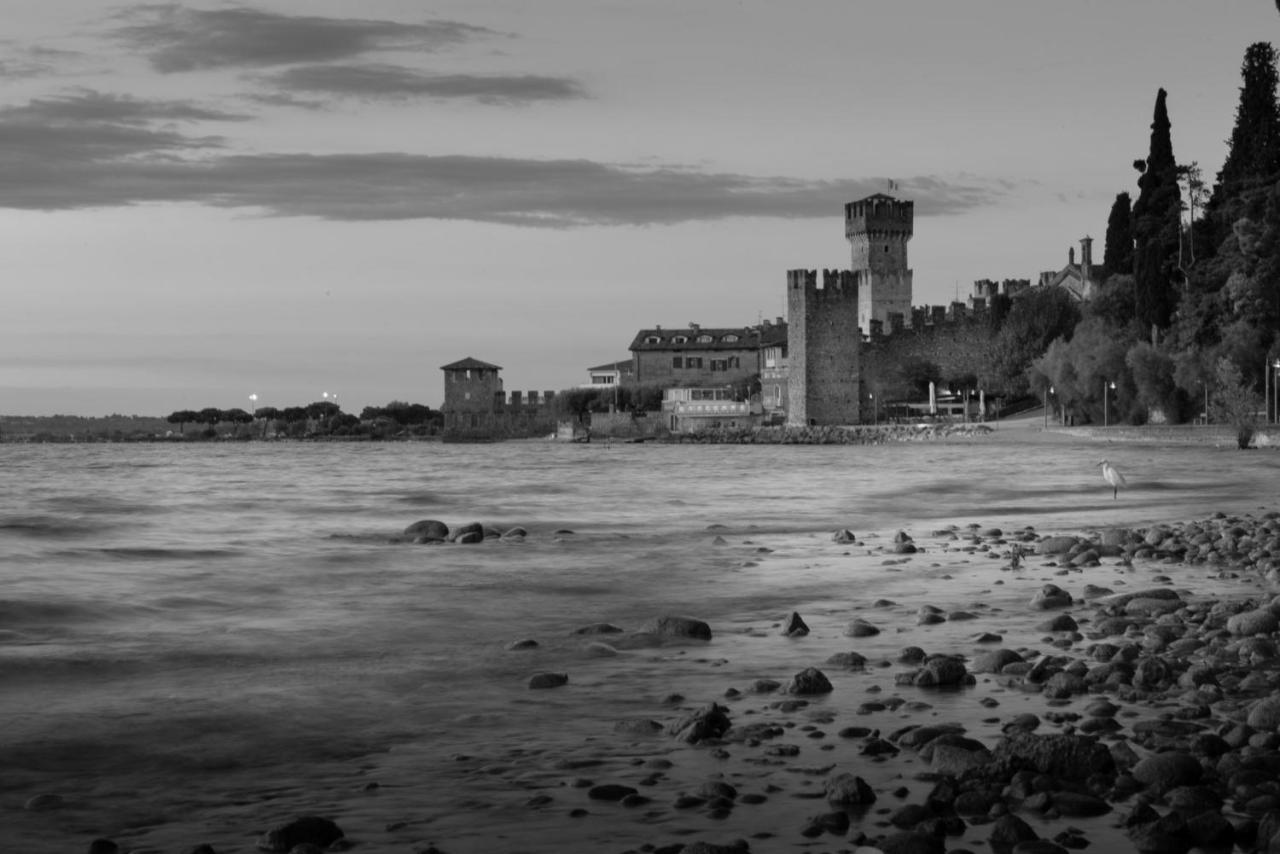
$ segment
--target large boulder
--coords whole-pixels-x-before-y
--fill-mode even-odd
[[[406,527],[403,532],[404,537],[411,540],[424,542],[431,541],[443,541],[448,539],[450,530],[446,524],[437,520],[427,519],[418,521]]]
[[[816,695],[830,693],[834,689],[827,677],[817,668],[809,667],[795,675],[788,684],[785,690],[786,693],[800,695]]]
[[[1082,781],[1097,773],[1113,773],[1116,765],[1108,748],[1093,737],[1067,734],[1049,734],[1041,735],[1010,728],[994,750],[996,759],[1008,761],[1016,767],[1023,767],[1065,780]]]
[[[1258,634],[1270,634],[1276,631],[1280,624],[1280,620],[1269,607],[1240,613],[1232,616],[1227,620],[1226,628],[1232,635],[1241,636],[1252,636]]]
[[[710,627],[706,622],[694,618],[679,616],[662,616],[650,622],[644,627],[643,632],[647,634],[654,634],[659,636],[703,640],[711,640],[712,634]]]
[[[1030,603],[1032,607],[1045,610],[1068,607],[1074,603],[1071,595],[1055,584],[1045,584],[1033,598]]]
[[[270,852],[288,852],[296,846],[308,844],[324,849],[339,839],[343,838],[344,834],[337,824],[330,820],[316,816],[304,816],[267,831],[258,841],[258,849]]]
[[[731,727],[731,721],[728,715],[728,709],[713,702],[685,716],[670,727],[671,734],[683,741],[690,743],[696,743],[706,740],[721,738]]]
[[[1158,794],[1162,794],[1176,787],[1198,784],[1204,770],[1199,761],[1191,754],[1178,751],[1168,751],[1151,755],[1141,760],[1129,772],[1139,783]]]
[[[1280,726],[1280,696],[1272,695],[1259,700],[1250,708],[1246,722],[1249,726],[1256,730],[1268,732],[1275,732]]]
[[[867,805],[875,802],[876,798],[874,791],[862,778],[847,772],[843,772],[832,776],[825,782],[825,792],[828,802],[850,805]]]
[[[478,522],[470,522],[462,525],[454,529],[449,533],[448,541],[463,544],[470,544],[483,542],[485,535],[484,528],[482,524]]]

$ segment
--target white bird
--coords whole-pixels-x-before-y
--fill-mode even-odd
[[[1107,460],[1103,459],[1099,463],[1104,480],[1113,487],[1113,499],[1118,498],[1118,490],[1120,486],[1128,485],[1124,475]]]

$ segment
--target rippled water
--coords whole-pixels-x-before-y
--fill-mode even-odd
[[[871,543],[902,529],[921,537],[950,524],[1068,530],[1252,511],[1273,500],[1279,458],[1269,452],[1058,441],[1023,443],[997,440],[866,447],[501,444],[323,444],[0,446],[0,823],[27,852],[83,850],[94,836],[110,836],[139,851],[179,850],[207,840],[220,852],[253,850],[253,834],[297,812],[333,815],[370,851],[407,851],[434,839],[445,851],[568,850],[590,839],[656,841],[662,835],[575,824],[566,809],[518,810],[530,791],[571,787],[573,756],[608,736],[618,718],[661,715],[669,692],[710,701],[734,681],[793,668],[797,652],[759,631],[796,607],[838,626],[852,604],[892,592],[910,607],[937,593],[924,572],[889,570],[832,545],[829,532],[846,526]],[[609,650],[570,634],[578,626],[607,620],[631,631],[665,613],[687,613],[712,623],[718,639],[701,649]],[[419,546],[391,542],[407,524],[425,518],[528,528],[528,540],[468,546]],[[1126,473],[1131,485],[1114,501],[1095,465],[1104,453]],[[526,679],[539,669],[570,672],[570,687],[530,693]],[[38,794],[62,798],[56,810],[23,809]],[[513,654],[509,642],[537,638],[540,649]],[[631,820],[664,828],[656,814]]]

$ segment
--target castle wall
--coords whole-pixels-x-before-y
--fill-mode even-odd
[[[788,423],[796,425],[834,425],[858,423],[860,414],[860,349],[862,336],[858,326],[858,279],[848,271],[825,270],[819,287],[816,270],[792,270],[787,273],[789,324],[788,358],[789,376],[787,385]]]

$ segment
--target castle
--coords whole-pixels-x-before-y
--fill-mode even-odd
[[[850,245],[850,267],[845,270],[790,269],[786,274],[788,317],[744,327],[647,328],[639,330],[630,345],[630,371],[620,362],[593,368],[592,382],[664,387],[671,414],[670,427],[677,430],[727,426],[706,415],[708,407],[684,406],[688,401],[713,399],[689,389],[720,390],[759,381],[758,402],[751,405],[750,414],[767,423],[807,426],[850,425],[872,420],[885,403],[881,398],[884,366],[916,358],[943,365],[958,336],[989,335],[984,319],[997,299],[1009,298],[1032,287],[1030,279],[977,280],[968,304],[957,300],[948,306],[912,306],[913,274],[908,262],[908,246],[914,231],[914,202],[879,193],[844,205],[845,236]],[[443,367],[446,374],[446,435],[464,436],[511,429],[538,417],[547,407],[513,394],[510,404],[504,402],[496,367],[472,359]],[[1090,237],[1081,241],[1082,264],[1076,264],[1073,250],[1064,270],[1042,274],[1039,286],[1063,285],[1078,299],[1089,299],[1099,271],[1092,263]],[[702,412],[701,420],[676,418],[682,410]]]
[[[787,275],[788,334],[787,423],[794,425],[855,424],[861,420],[862,397],[860,352],[864,335],[878,329],[899,327],[911,311],[912,273],[908,265],[907,245],[913,234],[914,203],[877,194],[845,205],[845,234],[852,247],[850,270],[824,270],[821,285],[814,270],[790,270]]]

